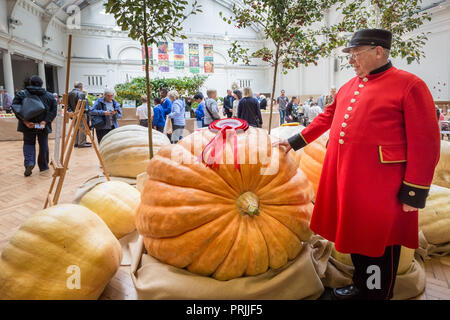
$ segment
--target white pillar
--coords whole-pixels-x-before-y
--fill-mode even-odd
[[[46,88],[46,82],[45,69],[45,65],[44,61],[39,61],[38,64],[38,74],[41,79],[42,79],[43,83],[43,88]]]
[[[9,51],[3,51],[3,70],[4,72],[5,90],[11,95],[9,96],[14,97],[14,86],[13,75],[12,66],[11,55]]]

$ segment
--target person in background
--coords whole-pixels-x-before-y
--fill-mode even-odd
[[[194,100],[198,103],[198,106],[196,110],[195,111],[197,124],[197,128],[203,128],[204,126],[205,109],[204,111],[205,104],[201,95],[197,94],[194,96]]]
[[[53,96],[57,102],[57,104],[61,104],[60,103],[59,95],[57,93],[53,93]]]
[[[160,90],[161,100],[161,104],[165,112],[165,118],[170,112],[171,114],[172,106],[172,102],[171,100],[167,98],[168,92],[169,91],[165,88],[163,88]]]
[[[235,98],[233,97],[232,92],[229,88],[227,91],[227,96],[224,97],[223,108],[223,113],[228,117],[226,118],[231,118],[232,116],[233,103]]]
[[[301,116],[298,112],[298,100],[296,96],[293,96],[288,104],[286,108],[286,116],[285,121],[289,123],[294,122],[299,122],[300,120],[300,116]]]
[[[323,112],[322,108],[317,104],[313,103],[310,107],[308,111],[308,113],[305,113],[305,117],[307,114],[307,120],[305,126],[309,125],[319,114]]]
[[[280,95],[277,99],[277,102],[279,110],[280,116],[280,125],[282,125],[284,123],[286,114],[286,108],[288,103],[288,99],[285,95],[285,90],[281,90],[281,97]]]
[[[255,98],[259,101],[257,102],[261,103],[262,97],[261,99],[260,93],[256,93]]]
[[[79,100],[86,100],[85,105],[85,109],[84,116],[88,124],[89,103],[88,105],[87,96],[83,91],[83,84],[77,80],[74,84],[74,87],[68,96],[68,108],[69,116],[72,118],[76,108],[76,106]],[[75,141],[74,147],[83,148],[87,147],[91,147],[91,143],[87,143],[86,134],[80,130],[79,130],[77,135]],[[82,121],[80,124],[80,129],[85,127]]]
[[[148,100],[146,95],[142,95],[144,96],[141,96],[142,104],[138,107],[136,109],[136,117],[138,118],[140,126],[148,127],[148,103],[147,105]],[[151,112],[153,118],[153,109],[151,109]]]
[[[260,98],[260,109],[262,110],[266,110],[267,106],[267,100],[265,96],[263,95],[261,95]]]
[[[30,78],[29,85],[25,89],[18,92],[15,96],[12,103],[13,104],[21,105],[24,99],[30,94],[38,97],[45,107],[45,111],[29,121],[21,120],[16,113],[16,117],[19,119],[17,131],[22,132],[23,134],[23,145],[24,163],[25,169],[24,176],[27,177],[31,175],[36,162],[36,151],[35,149],[36,137],[39,145],[38,165],[41,172],[45,171],[49,169],[49,157],[48,134],[52,132],[52,128],[51,124],[57,113],[57,102],[51,93],[42,88],[43,82],[39,76],[34,75]]]
[[[239,90],[237,89],[233,91],[233,95],[235,99],[233,102],[233,111],[232,116],[233,118],[237,118],[238,105],[240,100],[242,99],[242,92]]]
[[[207,90],[207,98],[205,101],[205,114],[204,123],[205,127],[207,126],[214,121],[220,119],[219,110],[218,108],[216,99],[217,95],[217,91],[214,89],[211,89]]]
[[[90,113],[92,117],[91,122],[96,131],[98,143],[100,144],[103,137],[112,130],[118,127],[118,121],[122,116],[122,111],[118,102],[114,98],[115,92],[107,87],[104,91],[103,97],[96,100],[94,104],[90,109]]]
[[[259,103],[257,99],[253,97],[253,94],[251,88],[244,88],[243,92],[244,98],[241,99],[238,106],[238,118],[242,119],[248,122],[250,126],[261,128],[262,126],[262,117],[260,108]]]
[[[171,100],[172,111],[168,115],[173,121],[172,133],[171,138],[173,144],[177,143],[182,137],[183,132],[185,127],[185,103],[184,99],[180,99],[179,93],[175,90],[169,91],[167,97]]]
[[[5,111],[8,113],[9,113],[13,112],[11,110],[12,100],[9,94],[5,91],[3,86],[0,86],[0,111],[4,110]]]
[[[334,86],[330,88],[330,92],[329,95],[322,95],[318,100],[318,104],[322,109],[323,110],[329,105],[333,102],[336,95],[336,89]]]
[[[164,128],[165,124],[164,110],[161,104],[161,99],[159,98],[154,98],[154,108],[153,113],[154,115],[153,119],[152,128],[157,130],[163,133]]]
[[[301,124],[304,126],[306,126],[309,120],[308,119],[309,111],[312,105],[318,105],[314,102],[309,103],[311,104],[303,104],[303,106],[301,108],[303,113],[302,122]]]

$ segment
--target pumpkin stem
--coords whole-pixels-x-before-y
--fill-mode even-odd
[[[238,209],[242,215],[246,215],[252,216],[259,215],[259,200],[257,196],[253,193],[249,191],[247,191],[239,196],[236,202]]]

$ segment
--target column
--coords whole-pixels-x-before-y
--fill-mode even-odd
[[[10,95],[12,97],[14,97],[14,88],[13,73],[12,68],[11,55],[9,51],[3,51],[3,69],[4,73],[5,89]]]
[[[38,61],[38,74],[41,79],[42,79],[43,83],[43,88],[46,88],[46,84],[45,67],[45,62],[43,61]]]

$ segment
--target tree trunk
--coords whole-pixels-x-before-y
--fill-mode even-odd
[[[150,87],[149,66],[148,45],[147,40],[148,42],[147,35],[147,23],[146,16],[147,0],[144,0],[144,32],[143,36],[144,40],[145,62],[146,85],[147,97],[147,101],[148,123],[148,127],[149,149],[149,158],[152,159],[153,157],[153,152],[152,131],[152,126],[153,118],[151,112],[151,94]]]
[[[269,122],[269,127],[268,131],[269,135],[271,131],[272,118],[273,110],[273,105],[275,96],[275,92],[277,76],[278,67],[279,57],[279,49],[280,45],[278,43],[276,47],[275,61],[274,72],[273,81],[273,85],[271,97],[270,113]]]

